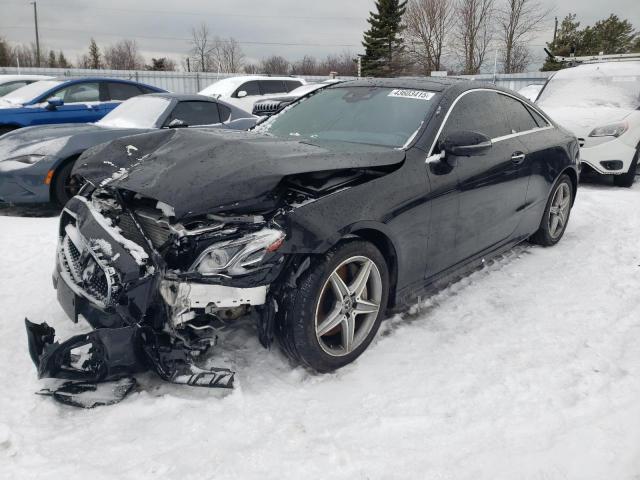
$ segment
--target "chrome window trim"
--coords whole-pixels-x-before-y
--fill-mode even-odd
[[[474,88],[462,92],[453,102],[449,108],[440,127],[439,128],[428,152],[427,159],[431,157],[436,144],[447,122],[452,111],[455,107],[460,99],[466,95],[473,92],[492,92],[510,97],[523,104],[523,106],[530,106],[527,104],[525,105],[518,97],[502,91],[488,88]],[[545,127],[540,127],[526,131],[503,136],[492,139],[493,143],[504,140],[517,137],[518,136],[556,128],[546,115],[541,112],[538,108],[532,107],[536,113],[540,114],[549,125]]]

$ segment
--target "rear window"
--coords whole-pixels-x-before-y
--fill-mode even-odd
[[[110,100],[118,100],[122,101],[139,95],[143,92],[135,85],[130,84],[113,82],[109,82],[107,85],[109,93]]]

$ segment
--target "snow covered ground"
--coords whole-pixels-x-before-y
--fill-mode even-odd
[[[318,375],[290,366],[278,351],[260,349],[248,326],[229,337],[222,356],[238,373],[238,387],[231,393],[166,384],[149,375],[140,378],[140,389],[115,406],[84,410],[63,406],[33,393],[41,387],[27,353],[23,317],[51,323],[65,336],[81,329],[69,323],[57,303],[51,281],[57,218],[0,217],[0,479],[106,479],[341,478],[508,479],[639,479],[640,470],[640,184],[629,190],[594,184],[582,186],[564,240],[551,250],[524,245],[427,301],[420,312],[387,321],[378,340],[360,360],[332,375]]]

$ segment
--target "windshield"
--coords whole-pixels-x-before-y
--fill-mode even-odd
[[[1,98],[13,104],[23,104],[28,103],[35,99],[52,88],[64,83],[61,81],[46,80],[35,82],[13,91]]]
[[[541,94],[537,102],[544,108],[567,107],[610,107],[628,109],[636,109],[640,107],[640,69],[633,75],[628,70],[605,72],[598,70],[582,71],[578,73],[578,66],[575,73],[581,74],[560,75],[563,71],[551,78]]]
[[[147,129],[153,128],[157,125],[159,117],[165,112],[171,102],[168,98],[149,96],[137,96],[125,101],[95,124],[103,127]]]
[[[434,93],[420,90],[408,90],[377,87],[344,87],[326,89],[304,100],[270,119],[255,130],[283,138],[300,137],[315,139],[335,140],[393,147],[401,147],[416,133],[435,104]]]

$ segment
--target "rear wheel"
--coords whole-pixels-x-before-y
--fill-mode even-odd
[[[543,246],[552,246],[559,242],[564,234],[568,223],[573,201],[574,191],[572,182],[568,175],[563,174],[556,183],[550,194],[540,226],[537,232],[529,238],[531,242]]]
[[[616,186],[628,188],[632,186],[635,180],[640,152],[640,148],[638,148],[635,155],[630,167],[627,173],[620,175],[615,175],[613,180]]]
[[[75,160],[72,160],[63,165],[55,174],[52,186],[53,201],[60,206],[64,206],[71,198],[77,194],[82,185],[76,178],[71,176],[71,172],[74,166]]]
[[[278,335],[284,351],[292,358],[320,372],[333,371],[353,361],[364,352],[375,336],[385,312],[388,298],[389,282],[388,268],[382,255],[376,247],[366,241],[352,240],[339,245],[310,266],[285,308],[283,323]]]

